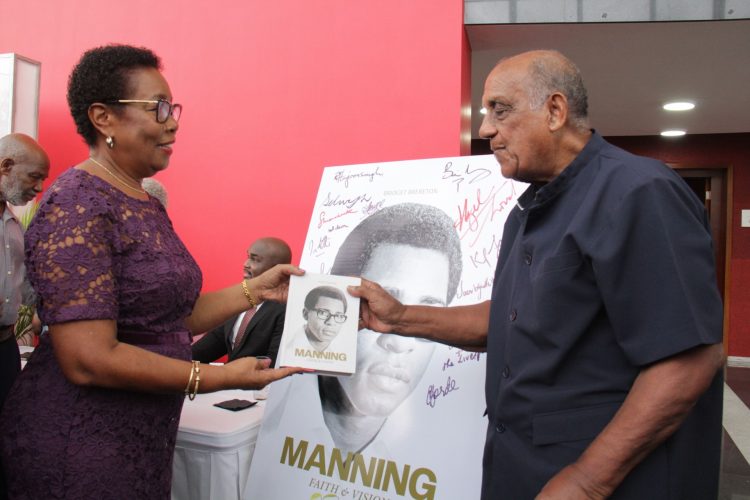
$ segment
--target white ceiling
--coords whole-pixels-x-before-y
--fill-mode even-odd
[[[572,59],[580,67],[589,95],[589,114],[592,125],[604,136],[635,135],[656,135],[664,128],[681,128],[692,134],[750,132],[750,20],[726,21],[621,23],[466,25],[472,51],[472,137],[476,139],[481,117],[481,96],[485,77],[500,58],[527,50],[543,48],[557,49]],[[676,99],[690,100],[696,103],[695,110],[679,113],[665,111],[660,107],[665,101]]]

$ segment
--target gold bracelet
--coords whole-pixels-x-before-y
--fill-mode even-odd
[[[195,374],[195,361],[192,361],[191,366],[189,379],[186,387],[184,393],[185,395],[189,395],[190,391],[190,386],[193,381]]]
[[[256,302],[252,297],[246,283],[246,280],[243,279],[242,283],[242,287],[243,293],[250,305],[250,309],[254,308],[257,304]]]
[[[188,395],[189,400],[194,400],[198,392],[200,380],[200,372],[199,361],[193,361],[193,370],[195,373],[195,384],[192,393]]]

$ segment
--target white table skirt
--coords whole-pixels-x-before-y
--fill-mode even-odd
[[[256,406],[235,412],[213,406],[214,403],[236,398],[254,401],[253,391],[232,390],[197,395],[194,401],[185,400],[179,426],[174,457],[171,500],[230,500],[243,498],[247,483],[251,461],[263,414],[265,402],[261,400]]]

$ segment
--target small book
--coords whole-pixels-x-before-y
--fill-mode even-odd
[[[349,375],[355,372],[359,315],[359,299],[352,296],[347,292],[347,286],[358,286],[362,281],[358,278],[319,274],[307,273],[302,276],[291,276],[285,318],[285,324],[278,356],[277,366],[303,367],[317,372],[336,375]]]

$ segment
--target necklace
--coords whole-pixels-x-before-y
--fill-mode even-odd
[[[92,157],[89,157],[90,160],[98,166],[105,170],[105,171],[117,181],[124,186],[132,190],[141,194],[147,194],[145,190],[134,187],[123,180],[118,176],[106,167],[101,163]]]

